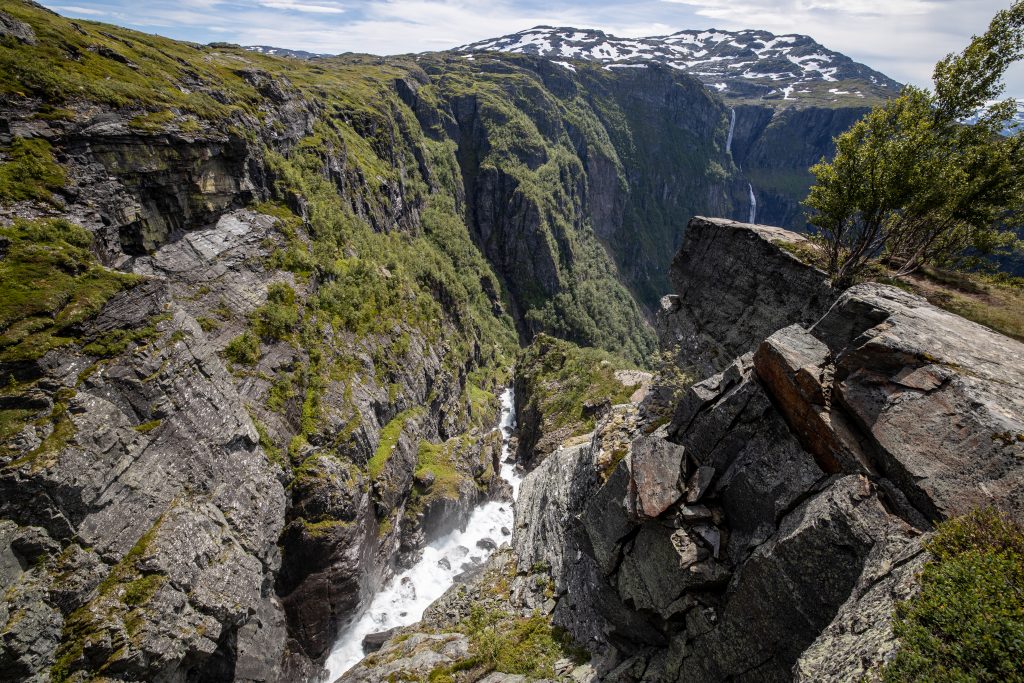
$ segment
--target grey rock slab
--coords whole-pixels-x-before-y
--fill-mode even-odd
[[[656,518],[678,500],[683,492],[679,480],[681,475],[684,455],[684,449],[663,439],[641,435],[630,445],[632,484],[635,490],[638,514],[647,518]]]
[[[848,290],[812,331],[828,344],[847,343],[838,352],[836,363],[836,398],[870,440],[879,469],[896,484],[917,508],[932,518],[955,516],[975,507],[995,505],[1024,521],[1024,374],[1024,344],[931,305],[923,299],[884,285],[859,285]]]
[[[754,350],[763,339],[778,329],[794,323],[812,324],[825,312],[837,295],[827,283],[825,274],[801,262],[775,243],[780,242],[802,242],[806,237],[778,228],[751,225],[723,219],[694,217],[687,226],[684,241],[671,266],[670,279],[679,300],[670,300],[660,314],[659,329],[663,347],[682,346],[683,366],[690,368],[700,380],[722,370],[737,357]]]

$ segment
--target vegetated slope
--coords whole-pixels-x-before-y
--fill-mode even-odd
[[[669,35],[637,38],[620,38],[597,30],[539,26],[522,32],[461,46],[458,50],[466,52],[495,51],[536,55],[558,60],[572,60],[563,65],[570,70],[576,60],[596,61],[609,69],[634,68],[643,63],[659,63],[695,76],[729,100],[750,100],[767,101],[779,107],[842,102],[849,99],[876,100],[895,95],[902,86],[883,74],[823,46],[808,36],[796,34],[777,35],[761,30],[723,31],[715,29],[701,30],[682,30]]]

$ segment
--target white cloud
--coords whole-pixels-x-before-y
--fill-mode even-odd
[[[51,5],[50,8],[61,13],[82,15],[91,16],[105,16],[108,12],[101,10],[78,6],[62,5]]]
[[[344,8],[335,4],[314,4],[303,2],[299,2],[292,0],[259,0],[260,6],[272,9],[285,10],[316,14],[340,14],[345,12]]]

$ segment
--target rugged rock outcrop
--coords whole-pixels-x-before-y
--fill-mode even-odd
[[[894,602],[913,593],[914,573],[925,559],[920,542],[935,522],[980,506],[995,506],[1021,520],[1022,443],[1014,436],[1024,432],[1020,343],[934,307],[920,298],[884,285],[859,285],[841,294],[812,326],[808,306],[828,306],[831,298],[815,273],[764,238],[795,239],[760,227],[699,220],[676,263],[702,255],[705,267],[675,271],[682,299],[671,323],[712,342],[711,348],[744,354],[721,372],[693,386],[677,408],[657,457],[646,436],[633,441],[628,455],[588,503],[581,520],[605,583],[656,636],[636,636],[636,629],[613,628],[609,635],[624,660],[605,674],[605,680],[846,680],[861,675],[874,676],[896,646],[890,622]],[[740,286],[734,299],[697,298],[710,273],[735,273],[735,252],[722,254],[711,245],[741,242],[759,253],[770,279]],[[714,357],[697,341],[697,367],[715,368]],[[767,299],[778,304],[758,314],[746,305]],[[678,460],[676,476],[651,476]],[[620,612],[606,608],[601,614],[608,624]]]
[[[271,580],[281,561],[278,545],[286,504],[280,469],[267,460],[252,421],[213,347],[192,317],[175,306],[165,283],[151,282],[114,297],[98,316],[83,326],[82,340],[96,340],[119,330],[152,326],[147,343],[101,359],[76,350],[52,351],[21,372],[35,374],[40,400],[31,410],[42,418],[27,424],[3,456],[1,512],[11,541],[4,613],[6,625],[0,668],[17,679],[63,679],[79,669],[98,670],[100,666],[129,681],[160,677],[183,680],[202,672],[271,681],[278,675],[283,651],[283,616]],[[235,670],[235,652],[246,653],[245,674]]]
[[[395,566],[411,560],[428,537],[456,524],[484,497],[502,495],[490,432],[498,387],[520,334],[542,331],[644,360],[652,342],[640,310],[664,289],[662,262],[681,239],[674,215],[735,212],[745,198],[743,182],[724,148],[726,107],[694,79],[668,70],[612,73],[596,66],[573,74],[542,59],[512,56],[473,61],[447,54],[383,60],[354,56],[319,62],[279,60],[225,45],[199,46],[61,18],[33,2],[8,2],[0,16],[0,44],[8,87],[0,100],[0,162],[3,166],[0,265],[19,279],[5,283],[0,324],[0,563],[5,599],[0,607],[0,670],[14,678],[63,680],[97,672],[125,680],[292,680],[315,674],[339,628]],[[551,461],[559,476],[595,467],[545,515],[553,535],[558,509],[571,518],[639,435],[638,413],[597,403],[586,407],[575,463]],[[588,601],[565,599],[595,580],[597,563],[559,559],[558,600],[537,583],[549,572],[516,568],[533,587],[514,609],[552,608],[582,640],[605,641]],[[672,486],[649,492],[645,485],[672,466],[679,450],[652,442],[638,455],[644,520],[670,515]],[[644,615],[615,607],[619,629],[658,636]],[[589,544],[579,527],[565,545],[584,558]],[[49,258],[7,270],[16,252]],[[749,341],[726,350],[713,369],[722,369]],[[30,358],[7,359],[13,347],[33,346]],[[693,490],[715,485],[698,467]],[[19,151],[29,148],[33,167],[19,168]],[[91,245],[63,221],[89,229]],[[23,249],[8,238],[22,230]],[[618,604],[615,590],[599,597]]]

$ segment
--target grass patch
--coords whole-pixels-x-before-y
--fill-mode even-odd
[[[1024,341],[1024,279],[1003,273],[965,272],[926,267],[909,275],[895,278],[892,271],[880,262],[875,262],[867,270],[865,279],[895,286],[923,297],[933,305],[1020,341]],[[803,262],[823,270],[826,266],[824,253],[813,240],[794,242],[775,240],[773,244],[793,255]]]
[[[454,680],[451,674],[471,670],[482,675],[493,671],[509,674],[526,676],[530,679],[553,679],[555,675],[555,662],[566,657],[578,665],[589,661],[589,653],[575,645],[563,629],[552,626],[546,617],[536,613],[528,617],[522,617],[474,604],[468,617],[458,624],[456,630],[468,636],[470,643],[469,657],[454,664],[435,668],[429,675],[428,680],[435,683]]]
[[[983,509],[938,525],[935,535],[924,547],[935,557],[926,564],[920,578],[921,590],[915,597],[898,605],[895,614],[894,630],[901,643],[895,658],[884,668],[883,677],[887,683],[910,681],[966,681],[1018,683],[1024,679],[1024,529],[1004,514],[993,509]]]
[[[128,121],[128,127],[137,132],[152,133],[157,133],[162,132],[175,120],[175,116],[170,110],[163,110],[137,116]]]
[[[613,404],[626,403],[638,386],[624,385],[614,377],[617,370],[631,368],[631,364],[608,353],[597,349],[578,347],[570,342],[539,334],[532,344],[521,352],[517,360],[517,382],[524,386],[523,398],[527,409],[537,410],[544,419],[544,430],[553,430],[568,426],[572,427],[573,435],[585,434],[595,427],[595,417],[584,415],[586,403],[607,399]]]
[[[45,140],[36,138],[30,139],[16,138],[8,149],[0,151],[7,160],[0,164],[0,202],[34,201],[49,202],[53,200],[52,192],[63,187],[66,182],[66,174],[63,168],[55,161],[50,143]]]
[[[1020,341],[1024,341],[1024,279],[1008,277],[1004,274],[967,273],[926,268],[920,274],[903,279],[910,285],[911,290],[925,297],[932,304]]]
[[[61,219],[30,221],[16,219],[11,227],[0,227],[0,242],[6,242],[7,255],[0,261],[0,361],[19,361],[37,359],[51,349],[77,341],[68,328],[95,315],[113,295],[140,282],[142,277],[109,270],[99,265],[90,251],[92,235],[84,229]]]
[[[406,424],[410,420],[417,418],[425,412],[423,408],[417,406],[404,411],[395,416],[390,422],[382,428],[378,445],[373,455],[367,464],[367,473],[372,480],[379,476],[397,443]]]
[[[162,419],[155,419],[138,425],[134,427],[135,431],[136,431],[142,434],[147,434],[152,431],[159,427],[162,422]]]

